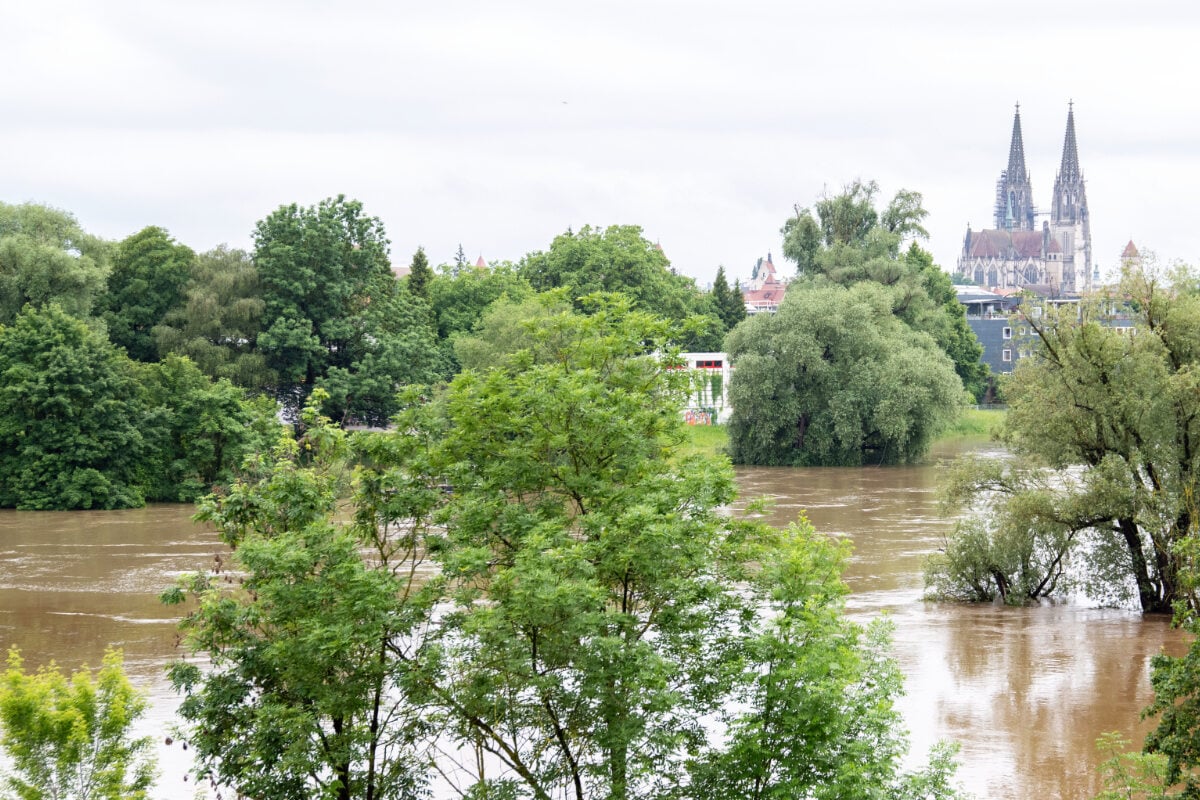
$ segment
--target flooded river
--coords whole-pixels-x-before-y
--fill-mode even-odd
[[[1138,722],[1138,712],[1149,700],[1149,658],[1162,649],[1181,653],[1184,639],[1162,619],[1143,619],[1137,612],[1088,608],[1085,604],[1051,605],[1025,609],[954,606],[922,602],[922,562],[951,524],[937,516],[938,464],[960,449],[986,447],[978,442],[938,448],[927,467],[832,469],[740,468],[737,475],[744,495],[773,497],[772,521],[783,524],[805,509],[818,530],[849,538],[856,548],[846,578],[851,589],[850,612],[864,619],[886,612],[895,623],[896,654],[906,676],[907,695],[901,703],[918,757],[940,738],[962,743],[960,779],[978,798],[1089,797],[1096,792],[1094,738],[1103,731],[1120,730],[1139,741],[1147,727]],[[221,547],[213,533],[190,523],[191,506],[159,505],[147,509],[111,512],[35,513],[0,510],[0,650],[20,646],[30,666],[53,658],[67,669],[98,664],[108,643],[123,646],[130,676],[151,692],[152,712],[141,728],[163,742],[176,702],[163,678],[162,667],[176,655],[174,619],[156,598],[175,575],[206,567]],[[167,798],[190,797],[195,789],[181,780],[187,757],[177,745],[158,747],[163,773],[156,795]]]

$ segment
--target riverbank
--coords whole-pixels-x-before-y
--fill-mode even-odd
[[[936,439],[934,443],[970,437],[988,437],[1003,422],[1006,412],[1002,409],[985,409],[967,408],[963,414]],[[702,453],[712,455],[725,454],[728,444],[728,430],[726,425],[691,425],[686,427],[687,437],[683,446],[685,454]]]

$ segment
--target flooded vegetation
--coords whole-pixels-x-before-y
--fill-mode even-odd
[[[1096,792],[1094,739],[1103,731],[1119,730],[1139,741],[1149,726],[1137,723],[1139,710],[1149,702],[1148,660],[1161,649],[1181,654],[1185,639],[1161,617],[1144,617],[1136,610],[1099,609],[1076,603],[1014,608],[923,603],[922,565],[951,524],[936,513],[940,466],[958,450],[991,448],[985,441],[973,440],[939,445],[928,465],[885,468],[738,468],[738,481],[744,497],[766,496],[774,500],[770,521],[784,525],[804,509],[819,531],[851,539],[855,551],[847,572],[851,613],[865,620],[885,612],[895,623],[895,651],[905,674],[907,695],[900,704],[910,730],[914,757],[921,758],[933,742],[946,738],[962,743],[960,779],[978,798],[1089,797]],[[132,680],[151,691],[152,711],[142,727],[164,741],[176,703],[162,670],[177,654],[174,612],[158,603],[158,594],[180,573],[206,568],[223,549],[213,532],[191,522],[191,505],[156,505],[142,509],[107,512],[0,512],[0,647],[20,646],[31,666],[54,659],[66,669],[99,664],[107,644],[121,645]],[[187,756],[177,743],[160,751],[162,772],[156,796],[186,796],[195,791],[180,780]]]

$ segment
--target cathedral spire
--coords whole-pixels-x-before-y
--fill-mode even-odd
[[[995,228],[1005,230],[1033,230],[1034,220],[1036,212],[1032,200],[1032,190],[1025,160],[1020,115],[1020,108],[1018,102],[1014,115],[1012,135],[1007,169],[1002,173],[997,183],[997,198],[995,208]]]
[[[1066,133],[1065,135],[1059,176],[1062,180],[1073,182],[1079,180],[1080,172],[1072,100],[1069,104]]]
[[[1020,116],[1020,106],[1018,101],[1015,111],[1007,172],[1008,180],[1014,182],[1024,182],[1027,176]]]

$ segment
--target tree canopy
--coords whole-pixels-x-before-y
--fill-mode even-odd
[[[1023,359],[1004,387],[1011,406],[1003,427],[1003,438],[1019,461],[1007,474],[1035,476],[1036,483],[1001,485],[1002,476],[968,469],[959,497],[969,505],[991,496],[992,523],[983,528],[991,537],[1004,536],[1019,542],[1058,542],[1058,554],[1046,561],[1046,570],[1073,561],[1090,594],[1119,603],[1130,589],[1144,612],[1169,612],[1175,602],[1196,603],[1180,576],[1186,557],[1180,546],[1191,538],[1197,525],[1193,497],[1200,457],[1200,409],[1195,402],[1196,366],[1200,357],[1200,300],[1194,292],[1195,278],[1185,271],[1168,276],[1151,266],[1127,268],[1117,297],[1057,313],[1050,307],[1025,314],[1033,358]],[[1115,309],[1131,320],[1133,328],[1104,324]]]
[[[952,360],[964,387],[979,401],[988,387],[988,369],[981,361],[982,349],[968,325],[948,275],[934,263],[931,255],[919,247],[917,240],[929,237],[922,223],[927,214],[920,193],[901,189],[881,212],[874,207],[878,184],[855,180],[838,195],[824,197],[815,204],[815,218],[812,210],[799,208],[783,227],[785,257],[797,264],[798,283],[793,283],[790,292],[804,291],[804,286],[831,283],[847,287],[865,281],[892,288],[893,312],[913,328],[930,334]],[[901,250],[905,241],[911,242],[907,250]]]
[[[53,304],[42,309],[28,306],[9,327],[0,328],[0,506],[33,509],[108,508],[139,506],[144,502],[140,470],[148,448],[139,426],[143,413],[141,393],[132,364],[98,332]]]
[[[847,288],[829,286],[788,293],[777,314],[753,316],[730,333],[725,346],[737,369],[729,391],[733,412],[729,425],[731,455],[736,463],[772,465],[842,465],[907,463],[923,457],[936,433],[958,413],[964,395],[950,360],[929,335],[910,328],[893,314],[893,291],[866,281]]]
[[[257,476],[206,502],[205,511],[231,543],[246,585],[228,591],[214,574],[186,578],[171,598],[198,597],[185,624],[190,647],[211,653],[212,670],[181,662],[172,670],[202,772],[258,798],[417,796],[431,781],[449,781],[467,797],[549,798],[716,797],[954,797],[946,753],[915,774],[899,768],[904,746],[892,700],[899,689],[897,670],[886,654],[886,629],[862,630],[842,616],[844,548],[816,534],[805,520],[781,531],[723,511],[733,497],[733,472],[725,460],[683,454],[679,405],[688,381],[667,348],[668,323],[632,309],[627,297],[599,295],[583,299],[586,314],[563,310],[526,327],[514,353],[458,375],[443,392],[412,388],[404,396],[394,431],[355,434],[346,451],[339,433],[308,410],[304,437],[261,461]],[[337,500],[348,458],[357,462],[351,509],[339,510]]]
[[[104,292],[107,269],[107,244],[83,232],[74,217],[63,211],[36,204],[8,205],[0,202],[0,325],[10,323],[28,303],[38,307],[55,302],[69,314],[80,317],[89,315],[97,298]]]
[[[162,228],[150,226],[120,242],[113,253],[107,291],[101,305],[110,340],[118,346],[124,347],[131,358],[145,362],[157,360],[158,352],[151,330],[161,322],[166,314],[182,304],[184,287],[188,280],[195,255],[191,249],[178,243]]]
[[[385,423],[395,409],[395,394],[405,383],[434,381],[449,372],[446,352],[438,349],[425,300],[400,287],[388,262],[388,243],[381,221],[364,213],[361,203],[338,196],[311,207],[283,206],[256,226],[254,259],[262,289],[263,317],[256,347],[275,377],[276,397],[295,415],[315,386],[327,389],[326,413],[341,419],[376,425]]]

